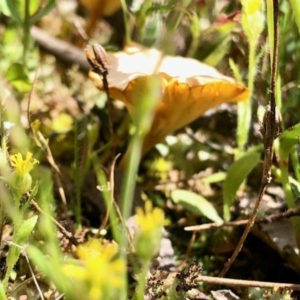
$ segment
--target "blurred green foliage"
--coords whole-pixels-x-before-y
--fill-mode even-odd
[[[127,36],[146,46],[162,49],[165,53],[193,57],[218,68],[225,73],[232,73],[238,82],[244,82],[252,92],[247,102],[239,104],[237,111],[238,116],[236,138],[223,139],[218,127],[210,131],[211,123],[203,132],[197,128],[192,135],[181,131],[182,138],[174,138],[177,142],[167,142],[158,147],[161,157],[154,151],[141,162],[149,172],[140,173],[141,181],[148,183],[150,177],[167,181],[169,176],[177,174],[178,186],[183,173],[185,181],[206,167],[211,173],[198,180],[211,188],[222,186],[222,203],[211,203],[209,197],[203,196],[187,184],[174,188],[170,194],[166,187],[160,192],[154,191],[148,198],[164,206],[180,205],[196,217],[200,215],[215,222],[222,222],[220,207],[223,207],[223,219],[229,222],[238,190],[247,186],[251,171],[260,167],[260,155],[262,147],[254,127],[259,124],[256,119],[258,106],[267,104],[269,98],[270,58],[273,46],[270,14],[271,0],[266,0],[266,9],[262,0],[247,1],[171,1],[144,1],[140,4],[132,0],[130,16],[126,15]],[[83,177],[92,169],[96,174],[100,186],[107,186],[107,181],[99,155],[104,159],[112,147],[123,147],[123,138],[118,138],[115,145],[109,141],[105,145],[99,137],[102,129],[108,127],[90,107],[100,109],[97,105],[87,103],[88,116],[70,116],[68,111],[56,113],[48,112],[48,124],[42,124],[41,128],[30,130],[24,127],[24,116],[19,111],[32,89],[35,73],[39,66],[42,70],[35,96],[41,101],[34,104],[41,115],[46,114],[45,98],[54,91],[61,96],[60,101],[68,101],[64,88],[87,100],[103,100],[103,95],[94,97],[86,78],[72,77],[72,72],[58,64],[54,66],[53,60],[49,62],[39,50],[30,36],[30,28],[38,23],[43,28],[43,21],[59,3],[52,0],[0,0],[0,80],[6,83],[0,86],[1,116],[1,192],[1,200],[0,215],[1,227],[8,216],[14,230],[13,242],[19,246],[11,246],[6,263],[7,267],[4,282],[0,284],[0,298],[5,299],[10,276],[24,246],[29,243],[28,254],[35,266],[70,299],[79,299],[72,288],[72,283],[61,270],[60,266],[65,254],[60,247],[54,224],[48,216],[59,217],[54,209],[61,206],[53,189],[54,182],[49,169],[41,165],[35,167],[34,179],[38,179],[38,185],[33,185],[29,192],[17,196],[12,194],[13,189],[6,185],[12,166],[8,159],[9,154],[30,151],[43,162],[48,161],[58,175],[55,160],[63,165],[62,152],[73,163],[71,171],[76,190],[74,210],[77,230],[83,225],[81,194],[83,185]],[[288,207],[295,208],[300,189],[299,145],[300,130],[299,121],[300,108],[299,104],[300,86],[299,70],[300,62],[300,15],[297,1],[280,1],[280,31],[279,74],[277,82],[277,103],[282,114],[285,131],[278,137],[277,153],[279,161],[273,168],[273,175],[283,188]],[[157,92],[157,82],[153,81],[151,92],[136,100],[140,105],[135,119],[129,146],[129,162],[124,175],[121,197],[121,210],[123,219],[119,220],[118,213],[113,204],[109,188],[103,192],[106,204],[111,210],[109,217],[113,237],[120,245],[120,259],[128,261],[124,248],[131,246],[127,239],[127,229],[124,223],[130,215],[141,155],[142,140],[151,125]],[[136,299],[142,299],[146,284],[145,280],[152,256],[148,257],[140,269],[136,266],[136,274],[142,270],[139,280]],[[61,37],[69,40],[68,21],[56,13],[50,16],[56,21],[62,19]],[[37,200],[45,213],[37,219],[37,213],[29,211],[29,203],[33,198]],[[81,147],[78,137],[88,135],[84,160],[81,156]],[[299,217],[292,220],[299,245]],[[195,137],[199,132],[205,136],[203,146]],[[128,285],[121,292],[121,299],[126,297]],[[117,133],[122,132],[125,122],[118,126]],[[6,124],[14,125],[11,131],[4,129]],[[83,290],[89,287],[90,282],[88,277]],[[126,270],[121,277],[127,283]],[[34,227],[38,234],[31,236]],[[147,249],[146,241],[140,248]],[[228,142],[228,149],[223,145]]]

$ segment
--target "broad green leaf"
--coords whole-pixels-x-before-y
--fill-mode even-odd
[[[181,205],[188,210],[196,214],[202,215],[214,222],[223,222],[222,218],[219,216],[216,210],[212,204],[208,202],[205,198],[199,195],[189,191],[183,190],[177,189],[179,190],[175,190],[171,193],[171,197],[174,202]]]
[[[21,247],[20,247],[16,245],[11,245],[9,249],[9,250],[6,261],[6,267],[7,265],[5,276],[3,280],[4,289],[6,289],[8,284],[9,279],[12,271],[19,258],[21,251]]]
[[[29,80],[29,79],[28,75],[22,64],[19,63],[15,63],[10,66],[6,72],[5,77],[18,92],[23,93],[29,92],[32,86]]]
[[[290,152],[291,148],[295,145],[300,142],[300,123],[298,123],[298,124],[292,127],[287,129],[281,134],[279,138],[280,140],[280,151],[281,155],[279,156],[287,158]]]
[[[230,167],[227,173],[227,176],[224,182],[223,189],[224,220],[229,222],[230,218],[230,208],[234,200],[236,192],[240,186],[249,174],[254,167],[256,166],[260,159],[260,154],[255,152],[248,152],[233,163]]]
[[[36,215],[24,221],[21,225],[17,230],[16,235],[16,239],[13,241],[17,244],[22,245],[27,240],[35,226],[37,222],[38,216]]]
[[[23,20],[22,20],[17,7],[16,2],[15,0],[6,0],[6,4],[10,12],[10,17],[16,21],[19,25],[21,25],[23,24]]]
[[[16,229],[16,232],[12,242],[14,243],[10,248],[7,257],[7,267],[3,283],[5,289],[7,287],[9,278],[12,271],[15,265],[19,258],[21,252],[21,248],[28,238],[36,224],[38,216],[33,216],[22,223],[20,227]]]

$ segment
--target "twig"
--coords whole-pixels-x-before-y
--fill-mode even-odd
[[[253,281],[243,280],[224,278],[205,276],[201,276],[201,275],[197,277],[196,282],[203,282],[211,284],[224,285],[228,286],[243,287],[252,287],[267,288],[271,288],[288,289],[296,291],[300,291],[300,284],[279,283],[273,282],[267,282]]]
[[[75,19],[73,22],[74,25],[82,40],[86,42],[87,41],[89,40],[89,37],[84,29],[80,23],[81,22],[79,22]]]
[[[90,67],[88,63],[82,50],[66,42],[52,36],[48,34],[44,31],[35,26],[33,26],[30,31],[30,33],[33,38],[39,45],[43,50],[53,55],[58,59],[69,64],[74,64],[78,65],[81,71],[88,73]]]
[[[128,239],[129,244],[132,250],[133,249],[134,249],[132,242],[132,237],[129,229],[127,225],[126,227],[126,222],[125,222],[119,207],[115,200],[114,199],[114,195],[112,199],[113,201],[112,203],[114,204],[115,210],[119,219],[122,224],[122,226],[125,226],[126,228]],[[97,235],[99,235],[100,232],[102,228],[102,224],[98,231]],[[115,158],[114,163],[113,167],[114,166],[115,166],[116,161],[119,156],[119,155]],[[102,191],[100,187],[98,185],[97,188],[100,191]],[[112,176],[110,176],[110,180],[114,180]],[[114,184],[111,188],[110,186],[111,189],[114,188]],[[109,211],[107,215],[108,217],[109,215]],[[113,195],[112,193],[111,195]]]
[[[13,294],[22,287],[27,284],[31,282],[32,280],[33,282],[33,277],[31,277],[27,278],[27,279],[23,281],[14,288],[10,293],[11,294]],[[35,278],[37,279],[41,279],[40,278],[42,274],[42,272],[38,272],[40,273],[35,274]]]
[[[37,211],[50,219],[57,227],[64,236],[71,241],[73,245],[77,246],[78,245],[78,241],[75,238],[72,233],[68,231],[54,218],[50,215],[44,212],[36,202],[37,201],[31,200],[31,205],[33,205]]]
[[[106,108],[109,121],[109,128],[110,138],[112,141],[113,137],[113,130],[112,115],[113,113],[112,100],[110,96],[109,89],[108,78],[107,80],[109,66],[108,61],[107,54],[105,50],[101,45],[97,44],[93,45],[88,45],[84,50],[88,61],[92,68],[92,71],[102,76],[103,86],[103,88],[107,96],[107,99]],[[112,155],[114,155],[113,151],[115,150],[111,149]]]
[[[30,116],[30,106],[33,93],[37,80],[39,67],[38,67],[35,73],[35,75],[33,83],[30,92],[27,105],[27,119],[28,125],[30,129],[34,140],[36,145],[41,149],[42,149],[45,154],[48,161],[54,171],[56,176],[55,177],[57,182],[59,193],[60,194],[63,205],[63,209],[65,210],[66,216],[68,216],[67,211],[67,202],[62,183],[62,177],[59,169],[56,164],[52,155],[52,153],[48,144],[40,132],[37,132],[33,129]]]
[[[29,259],[25,250],[24,247],[21,246],[12,242],[7,242],[7,243],[12,245],[20,249],[26,260],[28,265],[28,267],[32,277],[31,279],[32,279],[38,291],[39,295],[42,300],[44,300],[43,294],[40,288],[36,279],[36,275],[35,275],[31,266],[30,263]],[[15,291],[22,285],[20,285],[13,291]]]
[[[30,92],[28,100],[27,109],[27,122],[32,134],[36,145],[45,152],[46,157],[49,163],[53,169],[59,177],[58,183],[58,187],[61,198],[65,208],[67,207],[67,203],[64,191],[61,183],[62,177],[60,171],[55,162],[48,144],[45,140],[43,136],[40,132],[37,132],[33,129],[30,118],[30,106],[33,93],[36,84],[38,73],[39,68],[37,68],[32,86]]]
[[[58,189],[63,205],[63,206],[66,211],[67,205],[67,201],[62,182],[63,181],[61,172],[56,164],[50,148],[47,141],[45,139],[41,132],[37,131],[33,131],[33,138],[36,144],[44,153],[48,162],[54,171],[55,178],[57,182]]]
[[[192,248],[193,245],[195,241],[196,237],[196,232],[193,232],[193,233],[189,242],[186,253],[185,254],[184,258],[180,264],[180,265],[177,269],[177,271],[181,271],[183,270],[186,263],[190,255]]]
[[[192,226],[185,227],[184,230],[189,231],[201,231],[210,229],[215,228],[219,228],[227,226],[241,226],[246,225],[249,221],[249,219],[245,220],[241,220],[229,222],[217,223],[211,223]],[[300,214],[300,207],[296,209],[288,209],[287,211],[280,213],[273,214],[263,218],[255,219],[254,222],[256,224],[265,223],[269,223],[285,218],[290,218],[294,216],[299,216]]]
[[[238,254],[241,250],[246,239],[254,223],[257,213],[260,204],[267,187],[271,181],[272,177],[271,175],[271,171],[274,149],[273,145],[274,141],[278,135],[279,131],[279,125],[276,119],[276,105],[275,101],[276,85],[277,70],[278,54],[278,42],[279,38],[278,29],[278,14],[279,16],[278,0],[274,0],[274,7],[273,11],[274,17],[274,50],[272,64],[272,70],[270,88],[270,94],[269,105],[267,105],[265,113],[261,130],[263,134],[264,151],[264,155],[263,170],[261,184],[258,196],[252,213],[249,219],[246,227],[232,255],[228,261],[224,266],[223,270],[220,272],[219,277],[223,277],[227,272],[235,260]]]

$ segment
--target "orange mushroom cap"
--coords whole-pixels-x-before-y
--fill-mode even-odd
[[[92,14],[96,14],[100,17],[105,16],[110,16],[120,8],[121,8],[121,1],[119,0],[80,0],[80,1]]]
[[[138,45],[127,46],[124,51],[107,54],[108,58],[109,68],[107,77],[110,95],[113,98],[118,99],[124,102],[131,116],[133,116],[135,107],[134,102],[134,94],[136,94],[136,89],[145,84],[150,80],[155,76],[159,76],[161,85],[160,86],[161,91],[158,103],[153,121],[152,127],[145,138],[143,146],[143,155],[156,144],[160,142],[169,134],[193,121],[210,109],[224,102],[236,102],[248,100],[249,94],[249,90],[245,87],[239,84],[232,78],[223,75],[214,68],[200,62],[194,59],[181,57],[165,56],[158,50],[145,48]],[[90,78],[98,89],[103,90],[103,84],[102,77],[97,73],[92,70],[88,73]]]

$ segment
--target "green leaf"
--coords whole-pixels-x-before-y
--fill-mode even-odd
[[[51,278],[51,279],[55,277],[55,274],[58,275],[57,269],[52,267],[55,265],[57,265],[57,262],[52,259],[50,260],[45,261],[45,256],[42,252],[41,250],[34,246],[30,245],[27,250],[27,253],[29,257],[41,272],[43,272],[47,277]]]
[[[13,269],[13,268],[18,260],[21,252],[21,248],[28,238],[36,224],[38,216],[33,216],[22,223],[20,227],[16,229],[16,231],[15,235],[13,239],[13,243],[14,243],[10,248],[8,253],[6,263],[7,261],[7,267],[5,275],[3,282],[4,288],[7,288],[8,283],[10,275]]]
[[[34,15],[30,18],[30,23],[31,27],[33,25],[39,20],[50,12],[55,6],[55,0],[49,0],[45,6],[41,9]]]
[[[38,13],[38,11],[41,5],[42,0],[30,0],[29,3],[29,15],[32,16],[37,13]],[[25,0],[24,2],[26,3]],[[24,10],[25,12],[25,9]]]
[[[298,152],[297,145],[293,146],[290,151],[290,156],[292,164],[294,171],[295,176],[298,182],[300,182],[300,166]]]
[[[38,216],[36,215],[24,221],[21,225],[17,230],[16,235],[16,237],[14,241],[15,243],[20,245],[24,244],[30,235],[35,226],[37,222]]]
[[[40,249],[31,245],[27,248],[27,253],[30,259],[39,270],[55,284],[58,289],[65,293],[68,299],[74,299],[75,295],[74,294],[74,287],[72,282],[63,272],[61,266],[61,262],[64,258],[61,252],[59,261],[48,257],[43,254]]]
[[[291,148],[295,145],[299,143],[300,139],[300,123],[298,123],[298,124],[292,127],[287,129],[281,134],[279,138],[280,140],[280,149],[281,157],[287,158],[290,152]]]
[[[152,6],[151,7],[147,9],[146,13],[148,14],[146,15],[150,15],[157,12],[162,13],[168,12],[174,9],[174,5],[163,5],[152,3]]]
[[[28,22],[28,18],[33,15],[37,12],[40,6],[41,2],[40,0],[30,0],[29,1],[28,6],[29,4],[28,11],[28,16],[26,16],[26,1],[28,1],[28,0],[18,0],[18,2],[19,2],[17,7],[21,18],[25,21]],[[24,19],[27,18],[26,20]]]
[[[295,19],[298,29],[298,30],[300,34],[300,10],[299,1],[295,0],[291,0],[289,1],[292,8],[292,9]]]
[[[27,73],[25,69],[22,64],[18,63],[15,63],[10,66],[6,72],[5,77],[18,92],[23,93],[29,92],[31,88],[31,84]]]
[[[7,0],[0,0],[0,13],[6,16],[11,17],[10,9],[9,8],[7,2]]]
[[[300,183],[295,181],[291,183],[291,187],[292,191],[295,196],[295,197],[299,198],[300,196]]]
[[[227,173],[227,176],[224,182],[223,190],[224,220],[229,222],[230,218],[230,208],[234,200],[236,192],[242,183],[259,161],[260,159],[260,154],[255,152],[248,152],[233,163],[230,167]]]
[[[0,284],[0,299],[3,300],[7,300],[7,298],[5,294],[4,286],[3,285],[1,281]]]
[[[241,73],[238,66],[234,61],[233,59],[229,58],[229,65],[233,73],[235,78],[239,83],[243,84],[243,82],[242,78]]]
[[[181,205],[188,210],[196,214],[202,215],[214,222],[223,222],[222,218],[219,216],[216,210],[212,204],[208,202],[205,198],[199,195],[189,191],[183,190],[181,190],[177,189],[179,190],[175,190],[171,193],[171,197],[174,202]]]
[[[17,7],[16,5],[16,1],[14,0],[6,0],[6,5],[8,8],[10,12],[10,14],[9,16],[20,25],[24,24],[23,23],[23,20],[22,20]]]
[[[230,37],[231,35],[224,33],[226,34],[220,35],[219,36],[217,40],[216,39],[215,47],[205,59],[205,63],[206,63],[212,66],[216,66],[223,60],[224,60],[225,55],[228,53],[230,45],[231,39]]]
[[[226,177],[227,173],[225,172],[217,172],[219,173],[214,173],[202,179],[201,181],[205,183],[215,183],[224,181]]]

